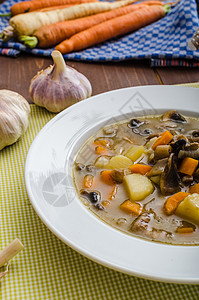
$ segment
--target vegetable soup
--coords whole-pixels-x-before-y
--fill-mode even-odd
[[[176,111],[169,111],[161,115],[140,117],[106,126],[100,130],[83,145],[78,154],[74,166],[74,180],[80,198],[87,207],[101,219],[110,225],[128,234],[159,242],[182,245],[199,245],[199,123],[199,119],[182,115]]]

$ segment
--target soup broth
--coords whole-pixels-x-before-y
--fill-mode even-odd
[[[199,244],[199,170],[198,166],[199,154],[199,119],[192,117],[183,116],[176,111],[168,111],[162,115],[139,117],[103,127],[83,145],[78,154],[74,166],[74,180],[80,199],[91,211],[108,224],[128,234],[159,242],[184,245],[194,245]]]

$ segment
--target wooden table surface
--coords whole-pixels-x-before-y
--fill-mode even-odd
[[[162,68],[150,68],[149,62],[143,61],[128,61],[113,63],[92,63],[68,61],[68,65],[73,67],[86,76],[90,80],[93,90],[93,95],[108,91],[115,89],[133,86],[169,84],[176,84],[199,81],[199,72],[197,68],[164,67]],[[52,59],[45,57],[38,57],[24,53],[16,58],[11,58],[3,56],[0,56],[0,89],[9,89],[17,92],[21,94],[31,103],[31,100],[28,92],[31,79],[39,70],[43,69],[52,64]],[[0,0],[0,4],[4,2],[4,0]]]
[[[150,85],[158,85],[162,84],[167,85],[199,81],[199,73],[198,68],[186,68],[174,67],[154,68],[150,68],[149,63],[145,61],[128,61],[113,63],[89,63],[83,62],[67,61],[68,65],[73,67],[77,70],[82,73],[90,80],[93,90],[93,95],[108,91],[115,89],[133,86]],[[18,58],[12,58],[4,56],[0,56],[0,89],[9,89],[17,92],[24,96],[30,103],[31,101],[28,91],[31,79],[38,71],[47,67],[52,63],[52,59],[45,57],[38,57],[24,53],[22,53]]]

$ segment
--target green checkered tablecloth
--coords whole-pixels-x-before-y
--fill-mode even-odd
[[[126,275],[109,269],[91,261],[73,250],[55,237],[41,221],[30,204],[26,190],[24,180],[24,165],[27,152],[34,138],[39,131],[54,115],[39,107],[31,104],[31,116],[28,130],[20,141],[9,147],[3,149],[0,153],[0,181],[1,187],[0,202],[0,211],[1,240],[0,249],[2,249],[17,237],[21,240],[25,247],[23,251],[14,258],[10,266],[9,273],[4,277],[0,283],[0,299],[4,300],[43,299],[41,300],[60,299],[65,299],[70,300],[81,299],[140,300],[199,300],[199,285],[180,285],[155,282]],[[190,84],[189,86],[199,87],[199,84]]]

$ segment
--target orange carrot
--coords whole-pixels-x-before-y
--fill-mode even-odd
[[[184,173],[182,174],[192,175],[196,169],[198,165],[198,160],[188,157],[185,157],[182,162],[179,169],[179,172]]]
[[[93,185],[94,177],[93,175],[85,175],[84,180],[84,186],[85,188],[89,188]]]
[[[192,195],[194,193],[198,193],[199,195],[199,183],[198,183],[194,185],[189,188],[189,191]]]
[[[124,211],[128,213],[131,213],[137,216],[141,214],[142,212],[142,208],[140,204],[135,202],[131,202],[130,200],[127,200],[123,202],[120,206],[120,208]]]
[[[191,194],[189,193],[183,192],[179,192],[175,194],[168,198],[165,203],[164,208],[167,215],[170,215],[174,213],[179,203],[183,200],[189,195]]]
[[[178,227],[176,231],[178,233],[184,234],[185,233],[193,233],[194,232],[194,228],[192,227]]]
[[[148,6],[130,13],[112,19],[101,23],[78,33],[74,35],[69,39],[64,41],[60,44],[55,47],[55,49],[60,51],[63,54],[84,49],[94,45],[108,40],[112,38],[126,34],[136,30],[151,23],[156,21],[161,18],[165,16],[165,10],[163,6],[159,5],[151,5],[153,6]]]
[[[104,139],[98,139],[94,141],[94,144],[100,146],[109,147],[109,141],[108,141]]]
[[[160,5],[164,6],[165,5],[162,1],[156,0],[150,0],[142,2],[142,4],[147,5]]]
[[[109,200],[114,200],[118,190],[118,187],[115,185],[112,190],[109,196]]]
[[[110,193],[108,197],[108,200],[103,200],[102,203],[103,206],[109,206],[114,199],[115,199],[117,192],[118,188],[117,185],[113,185],[113,188]]]
[[[109,206],[111,202],[108,200],[104,200],[100,203],[105,207]]]
[[[88,3],[83,3],[71,6],[66,8],[45,12],[35,11],[14,16],[9,20],[9,35],[6,29],[2,32],[2,39],[5,40],[11,38],[11,28],[13,31],[13,35],[21,39],[23,35],[23,40],[27,36],[32,35],[38,29],[43,26],[52,24],[68,20],[75,19],[104,12],[113,10],[119,7],[123,7],[130,4],[136,0],[119,0],[121,1],[109,2],[100,1]]]
[[[58,5],[56,6],[45,7],[41,9],[37,9],[33,11],[42,11],[42,12],[58,9],[60,9],[72,6],[72,5],[76,5],[81,3],[83,3],[78,0],[77,1],[77,2],[73,4]],[[150,0],[139,4],[137,5],[164,5],[163,2],[156,0]],[[92,2],[98,1],[99,0],[93,0]],[[87,2],[91,2],[92,1],[85,1]]]
[[[38,42],[38,47],[43,48],[48,48],[53,46],[68,38],[77,33],[93,26],[114,18],[134,11],[146,6],[145,1],[144,3],[131,5],[115,9],[111,11],[101,13],[94,15],[73,20],[69,20],[48,25],[43,26],[34,32],[33,35],[36,39],[34,47]],[[151,2],[153,1],[147,1],[147,3]]]
[[[108,154],[108,151],[105,147],[101,146],[97,146],[95,149],[95,153],[98,155],[104,155]]]
[[[11,10],[11,14],[14,15],[12,16],[20,14],[34,11],[40,9],[53,6],[56,6],[68,4],[75,4],[80,3],[95,2],[99,0],[35,0],[33,1],[29,1],[19,2],[13,5],[12,6],[10,10]]]
[[[112,171],[110,170],[105,170],[101,172],[100,175],[102,181],[107,184],[111,185],[115,184],[115,182],[111,175]]]
[[[132,173],[138,173],[144,175],[152,169],[152,167],[148,165],[140,164],[133,164],[135,165],[131,165],[129,168]]]
[[[173,135],[168,131],[164,131],[166,132],[163,132],[153,145],[152,148],[154,150],[155,150],[157,146],[162,145],[166,145],[173,139]]]

